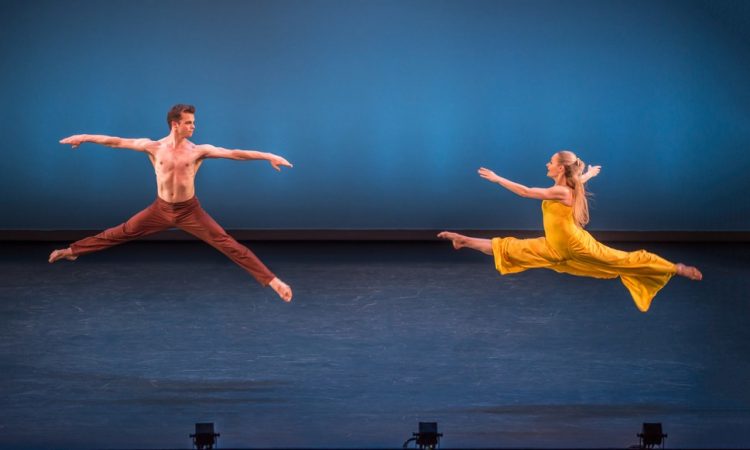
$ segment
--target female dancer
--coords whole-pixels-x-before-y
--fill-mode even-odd
[[[480,168],[478,172],[481,177],[498,184],[519,196],[542,200],[542,206],[545,237],[530,239],[517,239],[512,237],[488,239],[473,238],[446,231],[439,233],[438,237],[452,241],[455,249],[466,247],[494,256],[496,268],[502,274],[516,273],[533,268],[546,268],[562,273],[599,278],[619,278],[630,292],[639,310],[646,313],[657,292],[676,274],[694,280],[702,280],[702,274],[697,268],[679,263],[675,264],[644,250],[625,252],[608,247],[598,242],[582,228],[590,221],[584,183],[599,172],[599,166],[589,166],[589,170],[583,174],[584,164],[572,151],[561,151],[553,155],[547,166],[547,176],[554,180],[554,186],[547,188],[530,188],[504,178],[485,168]]]

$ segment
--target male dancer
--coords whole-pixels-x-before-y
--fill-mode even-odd
[[[246,247],[240,244],[225,232],[201,207],[195,195],[194,177],[205,158],[224,158],[238,160],[266,160],[279,172],[282,166],[293,167],[285,158],[269,153],[241,150],[230,150],[210,145],[196,145],[189,141],[195,129],[195,107],[191,105],[177,104],[167,113],[167,121],[171,131],[169,135],[157,141],[146,139],[129,139],[99,135],[76,135],[60,140],[61,144],[70,144],[74,149],[86,141],[115,148],[130,149],[146,153],[154,166],[156,176],[158,196],[154,203],[122,224],[73,243],[68,248],[55,250],[49,256],[50,264],[61,259],[74,260],[81,255],[101,250],[144,236],[175,227],[182,229],[215,247],[248,272],[263,286],[269,285],[285,302],[292,300],[292,289],[277,277]]]

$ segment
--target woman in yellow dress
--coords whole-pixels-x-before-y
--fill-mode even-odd
[[[614,249],[600,243],[582,228],[590,221],[584,183],[599,173],[599,166],[589,166],[589,170],[584,174],[584,163],[571,151],[560,151],[552,156],[547,165],[547,176],[554,180],[554,185],[548,188],[530,188],[504,178],[485,168],[480,168],[478,172],[481,177],[501,186],[522,197],[542,200],[543,219],[545,236],[533,239],[518,239],[511,237],[488,239],[474,238],[447,231],[439,233],[438,237],[452,241],[454,248],[459,249],[465,247],[480,251],[494,257],[496,269],[502,274],[516,273],[533,268],[546,268],[562,273],[599,278],[620,278],[625,287],[629,290],[638,309],[643,312],[647,312],[655,295],[675,274],[694,280],[702,280],[702,274],[697,268],[679,263],[675,264],[655,254],[642,250],[627,252]]]

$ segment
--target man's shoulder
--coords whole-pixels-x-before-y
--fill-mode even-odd
[[[191,154],[193,158],[202,159],[208,156],[214,147],[208,144],[197,144],[187,140],[184,143],[184,148]]]
[[[168,146],[167,145],[168,136],[160,139],[156,140],[151,140],[151,141],[150,145],[156,148],[160,148]]]
[[[209,144],[196,144],[190,141],[186,141],[188,149],[197,153],[204,155],[208,153],[214,152],[218,149],[216,146]]]

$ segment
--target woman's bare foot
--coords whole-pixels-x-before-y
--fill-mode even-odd
[[[283,282],[278,278],[276,276],[268,285],[280,296],[283,301],[287,302],[291,302],[293,294],[291,288],[287,284]]]
[[[49,263],[53,263],[61,259],[66,259],[72,261],[76,260],[78,256],[72,255],[72,248],[61,249],[55,250],[50,254],[48,259]]]
[[[702,279],[702,273],[695,267],[691,266],[687,266],[681,263],[676,264],[677,273],[678,275],[689,278],[689,279],[698,281]]]
[[[436,236],[440,238],[452,241],[453,247],[457,250],[466,246],[466,244],[468,237],[454,232],[443,231]]]

